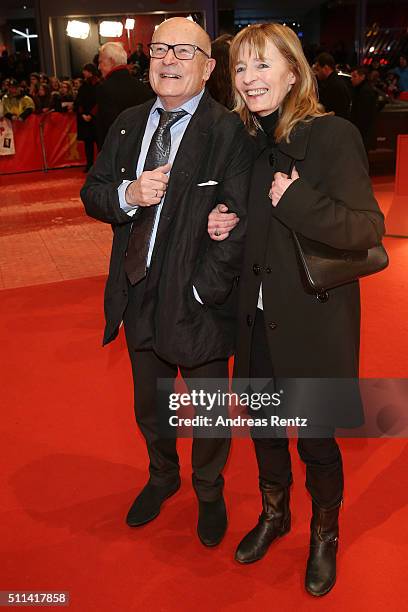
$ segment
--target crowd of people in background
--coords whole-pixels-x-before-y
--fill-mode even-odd
[[[87,161],[86,171],[92,166],[94,155],[94,143],[100,149],[110,126],[118,115],[126,108],[143,102],[153,95],[149,83],[148,75],[150,58],[142,43],[138,43],[134,52],[128,55],[119,43],[105,43],[90,63],[84,65],[80,74],[74,78],[50,76],[31,70],[35,64],[27,51],[13,56],[4,51],[0,58],[0,115],[13,120],[23,121],[32,113],[40,114],[54,112],[62,113],[71,112],[77,115],[78,139],[84,141]],[[355,67],[339,62],[338,52],[320,52],[316,55],[312,55],[309,48],[308,59],[313,66],[319,89],[319,99],[325,110],[351,120],[360,130],[367,152],[374,143],[374,128],[376,115],[386,103],[395,101],[401,93],[408,91],[408,77],[407,56],[401,55],[398,60],[398,65],[392,68],[382,65],[379,60],[373,59],[370,64]],[[229,65],[229,48],[234,36],[225,33],[212,42],[212,56],[218,61],[207,85],[212,97],[231,110],[234,106]]]
[[[28,52],[23,52],[19,54],[9,55],[7,51],[3,51],[0,60],[0,100],[3,106],[3,115],[13,119],[25,120],[31,113],[42,113],[52,111],[60,112],[75,111],[82,104],[80,95],[79,105],[76,101],[82,86],[89,91],[89,85],[96,86],[103,80],[103,75],[99,69],[99,53],[97,53],[91,62],[86,64],[82,69],[81,74],[73,78],[66,76],[57,77],[30,70],[35,64]],[[138,43],[135,51],[124,61],[130,75],[148,87],[148,79],[149,57],[144,51],[142,43]]]
[[[77,138],[84,142],[87,161],[85,171],[89,170],[94,160],[95,144],[100,151],[110,126],[118,115],[128,107],[142,103],[153,95],[148,80],[149,58],[144,52],[142,43],[138,44],[136,50],[128,57],[126,52],[119,43],[105,43],[91,61],[82,67],[81,75],[74,78],[50,76],[39,72],[21,73],[22,78],[18,80],[12,75],[0,80],[0,115],[14,121],[25,121],[30,114],[45,114],[53,112],[64,113],[75,113],[77,120]],[[4,75],[15,71],[16,63],[3,61],[0,65],[0,74]]]

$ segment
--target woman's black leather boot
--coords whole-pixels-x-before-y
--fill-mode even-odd
[[[289,507],[290,493],[290,487],[283,487],[278,484],[270,484],[260,480],[260,488],[262,496],[262,504],[263,510],[259,518],[258,523],[241,541],[236,551],[235,558],[239,563],[252,563],[262,558],[266,553],[270,545],[276,538],[282,536],[290,530],[291,520],[291,516]]]
[[[338,541],[339,529],[338,520],[340,504],[328,509],[320,508],[314,501],[312,504],[312,512],[310,546],[310,550],[307,565],[305,581],[305,588],[311,595],[318,596],[324,595],[330,591],[334,585],[336,580],[336,557],[338,545]]]

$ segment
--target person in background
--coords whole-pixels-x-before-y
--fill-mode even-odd
[[[74,94],[72,84],[70,80],[66,79],[61,82],[60,85],[59,96],[55,96],[55,109],[59,112],[67,112],[73,109],[74,98]]]
[[[358,379],[360,328],[360,302],[359,283],[355,281],[331,290],[329,299],[321,301],[307,288],[292,235],[292,230],[309,239],[343,250],[363,250],[380,244],[384,231],[383,216],[374,197],[368,172],[366,156],[359,132],[348,120],[322,112],[317,98],[315,80],[296,33],[288,27],[274,23],[247,26],[235,38],[230,48],[231,66],[235,79],[236,109],[250,132],[255,135],[258,152],[253,167],[249,196],[245,254],[239,282],[240,290],[234,372],[235,385],[241,379],[253,381],[268,380],[290,391],[272,414],[307,417],[307,430],[298,429],[297,449],[306,467],[306,486],[311,498],[312,513],[309,552],[305,575],[305,588],[312,596],[322,596],[330,591],[336,580],[336,558],[339,535],[339,513],[343,495],[343,470],[341,453],[334,435],[335,427],[357,427],[365,421],[358,386],[339,401],[335,389],[343,380]],[[239,563],[251,563],[263,558],[274,540],[289,532],[291,523],[290,492],[292,481],[291,460],[286,432],[272,429],[270,435],[252,431],[259,472],[262,508],[258,523],[241,541],[235,553]],[[209,217],[208,232],[213,240],[228,241],[227,215],[214,208]],[[271,569],[279,581],[279,562],[276,558]],[[327,384],[307,384],[312,379],[330,379]]]
[[[51,76],[49,79],[49,83],[51,92],[54,96],[55,92],[59,94],[60,87],[60,83],[58,78],[55,76]]]
[[[38,95],[39,90],[40,82],[34,79],[32,81],[30,78],[30,84],[29,86],[27,95],[29,95],[34,101]]]
[[[36,72],[32,72],[29,79],[30,81],[30,86],[33,84],[37,84],[38,87],[40,83],[40,74]]]
[[[399,58],[399,66],[393,69],[392,71],[398,78],[398,87],[400,92],[408,92],[408,75],[407,56],[402,54]]]
[[[335,60],[329,53],[322,53],[317,56],[313,67],[319,84],[319,100],[327,112],[333,112],[338,116],[348,119],[350,118],[351,100],[351,94],[349,88],[342,78],[338,76],[335,67]]]
[[[351,122],[359,129],[367,153],[375,144],[374,140],[375,136],[374,131],[376,118],[378,111],[378,97],[371,85],[368,79],[369,71],[364,65],[353,69],[351,73],[352,95]]]
[[[130,107],[143,103],[152,97],[151,92],[141,83],[130,75],[127,66],[127,54],[120,43],[109,42],[101,46],[99,53],[99,69],[104,79],[97,88],[97,105],[96,128],[98,149],[101,149],[109,129],[116,118],[122,111]]]
[[[233,36],[229,34],[223,34],[212,42],[211,49],[212,57],[216,60],[216,64],[208,82],[207,87],[212,97],[229,109],[232,110],[234,103],[233,91],[231,79],[231,75],[229,65],[229,49]]]
[[[98,71],[93,63],[86,63],[82,70],[83,80],[74,103],[74,107],[77,117],[77,139],[84,142],[86,158],[86,165],[85,172],[89,171],[93,163],[94,157],[94,146],[96,142],[95,117],[96,113],[96,91],[99,81]]]
[[[149,60],[148,56],[144,52],[143,47],[143,43],[139,42],[136,47],[136,49],[129,57],[127,61],[128,64],[132,64],[137,65],[141,78],[145,72],[149,67]]]
[[[76,98],[78,92],[81,85],[82,85],[83,79],[80,77],[78,77],[73,79],[72,83],[74,99]]]
[[[2,100],[3,104],[3,114],[7,119],[23,121],[31,114],[35,111],[35,105],[33,99],[29,96],[22,94],[19,84],[15,79],[10,79],[8,89],[8,93],[4,95]]]
[[[54,109],[53,97],[52,97],[49,85],[45,83],[41,83],[38,89],[38,93],[34,99],[34,101],[36,108],[36,113],[41,114],[49,111]]]
[[[52,99],[52,106],[54,110],[59,111],[61,110],[60,99],[60,91],[61,83],[57,76],[56,78],[54,75],[54,77],[50,77],[50,92]]]
[[[30,95],[29,89],[29,85],[27,80],[25,79],[23,79],[19,81],[19,82],[22,94],[25,95]]]
[[[376,70],[370,70],[369,74],[368,75],[368,80],[370,83],[373,89],[377,92],[381,92],[385,95],[385,88],[383,83],[381,79],[381,76],[380,71],[375,69]]]
[[[389,70],[386,74],[384,81],[384,87],[387,98],[391,101],[398,99],[400,92],[398,83],[399,79],[397,75],[393,71]]]
[[[10,78],[6,78],[2,80],[1,85],[0,97],[3,97],[9,90]]]

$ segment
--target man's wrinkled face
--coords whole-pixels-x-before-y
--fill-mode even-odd
[[[113,60],[111,58],[107,57],[105,53],[100,51],[99,55],[98,66],[101,73],[103,77],[107,77],[105,76],[113,69],[115,65]]]
[[[180,60],[175,57],[173,50],[169,49],[166,55],[161,59],[151,57],[149,79],[154,92],[159,96],[165,108],[170,110],[178,107],[199,93],[203,88],[215,65],[215,60],[207,58],[205,54],[197,50],[192,60]],[[185,19],[175,18],[161,24],[154,33],[151,43],[162,43],[173,45],[182,43],[199,46],[209,55],[211,50],[209,42],[205,32],[195,24]]]

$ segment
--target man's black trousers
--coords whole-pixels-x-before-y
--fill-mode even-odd
[[[153,350],[136,350],[132,341],[132,331],[138,320],[144,281],[133,287],[129,287],[129,302],[124,317],[124,323],[128,348],[133,372],[135,412],[136,420],[145,439],[149,458],[150,481],[157,485],[170,484],[179,480],[179,460],[176,447],[177,441],[175,436],[162,436],[159,418],[163,418],[158,409],[163,411],[164,405],[158,406],[157,379],[176,379],[179,366],[180,372],[190,391],[189,379],[220,379],[220,391],[228,391],[228,360],[215,360],[194,368],[189,368],[162,360]],[[203,501],[214,501],[222,495],[224,483],[222,472],[228,457],[231,439],[222,437],[194,437],[192,444],[192,483],[198,498]]]

